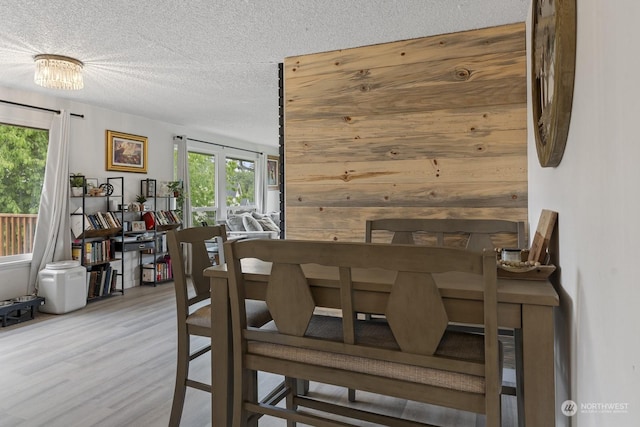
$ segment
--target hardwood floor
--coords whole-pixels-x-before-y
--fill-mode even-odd
[[[91,303],[84,309],[62,315],[37,314],[36,319],[0,329],[0,427],[167,426],[169,418],[174,384],[176,348],[175,305],[172,283],[155,287],[140,287],[126,290],[124,296],[118,296]],[[358,392],[358,406],[381,405],[390,413],[405,415],[431,423],[452,426],[476,426],[476,415],[468,413],[443,409],[401,400]],[[210,426],[210,394],[188,389],[181,425],[191,427]],[[191,377],[210,382],[210,359],[206,356],[192,363]],[[503,397],[503,426],[516,426],[516,405],[514,397]],[[312,383],[310,392],[323,394],[346,402],[346,390]],[[279,378],[269,375],[260,375],[260,389],[263,394],[278,382]],[[260,422],[261,427],[284,426],[284,421],[264,417]]]

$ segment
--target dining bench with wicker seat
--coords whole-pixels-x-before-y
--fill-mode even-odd
[[[262,414],[285,418],[291,424],[330,425],[338,414],[351,420],[342,425],[359,425],[362,420],[385,425],[402,425],[400,421],[373,411],[365,411],[304,395],[293,378],[318,382],[485,414],[487,426],[500,426],[501,347],[498,337],[495,252],[479,253],[453,248],[404,245],[278,240],[249,240],[225,243],[227,263],[232,326],[233,368],[233,425],[250,425]],[[461,274],[479,277],[483,286],[484,335],[447,330],[449,320],[434,277],[443,274]],[[265,301],[274,320],[261,327],[253,327],[247,323],[245,304],[247,287],[253,286],[252,276],[243,273],[243,260],[256,259],[271,263],[271,270],[265,293]],[[286,407],[262,404],[256,400],[255,375],[259,370],[287,377]],[[376,322],[356,319],[359,312],[383,313],[384,317]],[[338,316],[320,314],[323,307],[340,310]]]

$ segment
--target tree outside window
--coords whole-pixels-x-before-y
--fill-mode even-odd
[[[256,192],[255,187],[255,161],[230,158],[226,158],[226,199],[227,207],[247,206],[251,207],[255,206],[255,196]]]
[[[39,206],[46,163],[48,140],[48,130],[36,129],[10,125],[0,124],[0,178],[2,182],[0,189],[0,256],[18,255],[32,252],[33,239]]]
[[[215,216],[217,206],[215,196],[215,155],[193,152],[188,152],[188,159],[190,194],[190,198],[192,214],[192,224],[197,225],[205,222],[211,225],[215,224],[216,220]]]
[[[219,154],[188,151],[189,182],[190,190],[189,199],[191,206],[191,220],[193,225],[199,225],[205,223],[211,225],[216,224],[217,220],[220,215],[216,215],[216,211],[224,207],[246,207],[250,209],[255,207],[256,194],[255,181],[255,173],[256,161],[227,157],[224,163],[219,162],[218,166],[224,165],[226,188],[216,188],[216,158]]]

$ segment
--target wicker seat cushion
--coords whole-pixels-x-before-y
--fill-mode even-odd
[[[258,327],[264,325],[272,319],[265,301],[246,300],[245,305],[248,325]],[[186,324],[207,328],[211,328],[211,305],[209,304],[198,309],[187,317]]]
[[[209,304],[199,308],[187,317],[186,322],[189,325],[197,326],[205,328],[211,328],[211,305]]]
[[[311,364],[396,379],[474,393],[485,393],[485,381],[484,377],[410,365],[396,362],[384,361],[361,357],[262,342],[248,342],[248,353]],[[435,355],[475,361],[484,361],[484,335],[446,331]],[[360,344],[400,350],[387,323],[383,321],[356,321],[356,342]],[[342,342],[342,323],[340,318],[316,315],[312,317],[306,335],[312,337]],[[269,322],[262,328],[272,330],[278,330],[273,322]],[[500,371],[502,371],[502,357],[500,357]]]

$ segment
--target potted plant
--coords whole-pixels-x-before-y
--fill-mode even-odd
[[[167,186],[173,196],[176,200],[176,211],[181,213],[183,208],[185,199],[184,198],[184,193],[183,188],[182,181],[170,181]]]
[[[71,173],[70,176],[70,182],[71,192],[72,196],[77,197],[82,196],[84,192],[85,178],[82,173]]]
[[[147,201],[147,197],[145,195],[141,194],[136,197],[136,201],[139,205],[139,210],[141,211],[145,211],[146,209],[145,205],[143,204]]]

